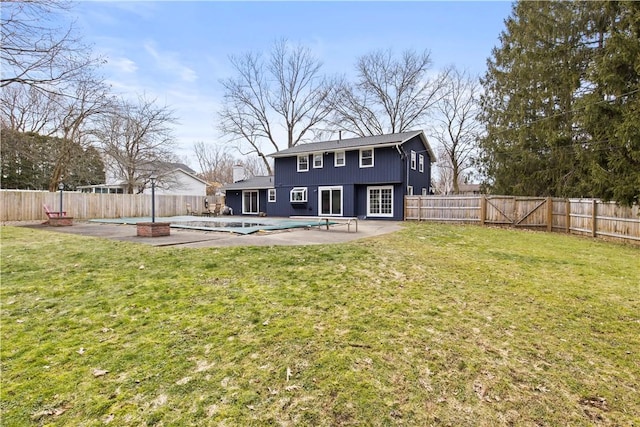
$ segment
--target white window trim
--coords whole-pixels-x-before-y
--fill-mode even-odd
[[[414,195],[414,189],[412,185],[408,185],[407,188],[407,195],[411,196]]]
[[[410,155],[411,168],[412,170],[416,170],[416,152],[413,150],[411,150]]]
[[[361,168],[365,168],[374,167],[375,161],[375,152],[373,148],[367,148],[363,149],[360,149],[359,154],[359,167]],[[371,165],[363,165],[363,152],[366,151],[371,151]]]
[[[323,154],[321,153],[314,153],[312,157],[313,164],[313,168],[316,169],[324,168],[323,167]],[[320,161],[318,167],[316,164],[316,159],[319,159]]]
[[[334,167],[344,167],[346,164],[346,152],[344,151],[337,151],[335,152],[334,153]],[[338,161],[338,155],[341,154],[342,156],[342,164],[339,164]]]
[[[268,202],[272,203],[276,202],[276,190],[275,188],[271,188],[269,189],[268,190],[268,196],[267,198]]]
[[[422,196],[427,196],[428,194],[428,189],[426,187],[422,187],[422,188],[421,192]]]
[[[425,155],[421,154],[419,156],[419,172],[424,173],[424,156]]]
[[[297,158],[297,172],[305,172],[309,171],[309,156],[307,155],[298,155]],[[306,158],[306,169],[303,169],[299,166],[301,166],[300,160]]]
[[[393,186],[371,186],[367,188],[367,217],[393,217],[394,213],[394,191]],[[370,203],[371,197],[370,193],[372,189],[381,190],[391,189],[391,213],[371,213]]]
[[[343,216],[344,200],[344,193],[343,186],[326,186],[322,187],[318,187],[318,215],[325,216]],[[322,190],[340,190],[340,214],[331,214],[333,213],[324,214],[321,212],[322,206]]]
[[[290,194],[290,202],[293,203],[304,203],[308,201],[308,194],[307,187],[295,187],[291,189]],[[302,197],[301,199],[295,199],[295,201],[293,195],[297,193],[301,193]]]
[[[252,215],[257,215],[260,211],[259,202],[260,204],[260,195],[258,190],[243,190],[242,193],[242,212],[243,214]],[[245,205],[245,193],[256,193],[256,210],[255,212],[247,211]]]

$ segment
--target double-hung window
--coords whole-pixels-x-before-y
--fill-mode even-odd
[[[291,190],[290,195],[290,202],[293,203],[303,203],[307,202],[307,188],[305,187],[296,187]]]
[[[416,152],[412,150],[411,150],[410,154],[411,168],[412,170],[416,170]]]
[[[338,151],[334,153],[334,166],[336,167],[340,167],[345,166],[346,163],[345,158],[345,152],[343,151]]]
[[[317,153],[313,154],[313,168],[323,168],[323,154],[321,153]]]
[[[299,155],[297,159],[297,171],[300,172],[305,172],[309,170],[309,156],[307,155]]]
[[[368,148],[370,149],[361,149],[360,152],[360,168],[373,167],[374,165],[374,152],[373,148]]]
[[[419,156],[419,172],[423,173],[424,171],[424,156],[425,155],[421,154]]]
[[[268,202],[272,202],[270,203],[276,202],[276,192],[275,188],[272,188],[268,189]]]

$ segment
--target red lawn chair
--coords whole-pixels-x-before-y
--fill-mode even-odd
[[[67,212],[65,211],[61,212],[55,211],[51,211],[47,205],[43,203],[43,207],[48,218],[57,218],[66,217]]]

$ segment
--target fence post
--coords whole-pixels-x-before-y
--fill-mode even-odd
[[[421,221],[421,214],[422,202],[423,196],[418,196],[418,221]]]
[[[596,199],[592,199],[592,237],[596,237],[597,233],[597,201]]]
[[[571,203],[569,199],[565,199],[565,210],[566,220],[565,231],[568,235],[570,233],[571,223]]]
[[[408,205],[407,201],[407,197],[406,195],[403,199],[403,207],[404,217],[404,221],[407,221],[407,209]]]
[[[480,198],[480,224],[484,226],[485,225],[486,215],[486,197],[487,196],[483,195]]]
[[[548,232],[552,232],[553,228],[553,201],[552,197],[547,197],[546,201],[547,205],[547,230]]]

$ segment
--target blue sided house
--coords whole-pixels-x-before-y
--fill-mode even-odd
[[[379,219],[402,220],[404,216],[404,195],[430,194],[431,188],[431,165],[436,159],[423,131],[411,131],[395,134],[336,140],[303,144],[272,154],[274,161],[274,176],[261,176],[235,182],[222,188],[226,193],[226,205],[232,208],[234,214],[253,215],[264,214],[275,217],[304,216],[330,216],[357,217],[361,219]]]

